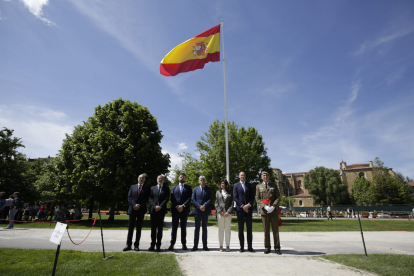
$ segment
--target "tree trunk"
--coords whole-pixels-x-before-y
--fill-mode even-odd
[[[89,206],[89,214],[88,218],[92,218],[94,205],[94,200],[92,199],[90,199]]]
[[[116,203],[116,202],[114,199],[111,203],[111,206],[109,215],[108,222],[113,223],[114,221],[114,214]]]

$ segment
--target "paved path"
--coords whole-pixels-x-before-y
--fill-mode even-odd
[[[238,253],[239,245],[237,232],[232,232],[231,245],[231,252],[218,252],[218,228],[212,226],[207,229],[210,252],[200,251],[195,252],[179,250],[181,245],[177,244],[175,254],[185,275],[211,275],[216,269],[218,273],[224,273],[223,269],[228,269],[225,273],[229,275],[239,275],[251,270],[254,265],[258,274],[267,273],[269,267],[277,267],[279,272],[293,273],[297,272],[303,275],[333,275],[362,275],[359,271],[348,268],[338,264],[321,260],[318,256],[328,254],[364,254],[361,236],[360,232],[280,232],[282,257],[275,254],[264,255],[263,232],[253,232],[253,243],[256,253],[247,252],[243,253]],[[380,253],[407,254],[414,255],[414,233],[393,231],[375,232],[364,232],[364,236],[368,254]],[[49,229],[40,229],[16,228],[12,230],[0,229],[0,247],[9,248],[17,248],[56,249],[56,245],[48,241],[53,231]],[[101,234],[99,230],[93,230],[87,240],[82,244],[78,246],[72,244],[67,235],[63,238],[61,248],[63,250],[71,249],[85,251],[102,251]],[[104,230],[105,252],[120,252],[125,245],[127,230]],[[81,242],[86,236],[89,230],[70,229],[70,235],[75,242]],[[150,231],[146,230],[142,232],[140,250],[146,250],[150,244]],[[188,221],[187,245],[190,249],[193,245],[194,227],[194,222]],[[164,233],[162,248],[167,249],[169,245],[171,231],[167,229]],[[166,217],[166,227],[171,228],[171,217]],[[128,252],[125,254],[138,254],[135,252]],[[162,254],[170,254],[167,250]],[[176,241],[181,241],[179,236]],[[226,267],[227,263],[233,264]],[[221,262],[224,266],[218,266]]]

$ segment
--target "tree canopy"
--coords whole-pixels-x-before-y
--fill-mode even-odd
[[[181,169],[176,168],[176,178],[178,178],[177,172],[182,171],[186,172],[188,184],[195,186],[198,185],[198,177],[203,174],[207,179],[207,183],[215,192],[218,188],[221,179],[226,179],[226,161],[225,138],[225,128],[224,123],[217,120],[210,125],[208,130],[196,144],[196,151],[199,155],[199,159],[195,158],[188,153],[184,153],[181,155],[184,159]],[[267,155],[267,149],[262,137],[255,128],[251,127],[246,128],[242,126],[240,127],[233,122],[228,122],[229,144],[229,153],[230,181],[231,184],[238,182],[238,173],[243,170],[246,174],[246,180],[255,183],[260,182],[260,171],[266,171],[274,177],[273,172],[270,166],[270,159]]]
[[[406,204],[411,202],[411,198],[406,186],[402,183],[401,183],[397,177],[393,176],[390,169],[384,166],[384,162],[382,162],[377,156],[374,162],[373,173],[373,184],[372,195],[374,198],[374,202],[378,204]]]
[[[147,108],[127,100],[119,99],[102,106],[97,106],[93,115],[82,125],[76,126],[73,133],[66,136],[56,160],[49,166],[45,175],[38,183],[44,186],[51,185],[50,189],[56,192],[58,197],[64,194],[68,197],[87,200],[92,203],[95,201],[112,206],[109,220],[113,220],[114,211],[116,207],[126,209],[126,197],[130,185],[137,183],[138,174],[147,173],[147,184],[155,184],[157,175],[167,173],[170,162],[170,156],[161,152],[160,142],[163,136],[158,126],[156,118],[152,116]],[[49,183],[54,180],[54,184]]]
[[[373,196],[373,191],[374,187],[371,181],[368,180],[364,177],[359,177],[355,179],[352,189],[352,193],[353,197],[354,200],[357,205],[369,205],[374,204],[375,200]]]
[[[0,191],[5,191],[7,196],[15,192],[20,192],[21,196],[27,200],[37,197],[37,192],[33,184],[36,176],[36,171],[32,170],[32,166],[26,161],[26,156],[18,151],[18,149],[24,147],[21,138],[13,137],[14,130],[3,128],[0,132]]]
[[[347,185],[342,182],[339,172],[333,169],[329,169],[321,166],[309,171],[305,176],[304,184],[308,189],[310,194],[314,195],[313,196],[314,205],[336,205],[345,204],[349,203],[350,199]]]

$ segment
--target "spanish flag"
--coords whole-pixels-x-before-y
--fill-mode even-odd
[[[181,73],[192,71],[199,69],[203,69],[205,64],[209,62],[215,62],[220,61],[220,25],[218,25],[188,40],[172,49],[162,60],[160,66],[160,73],[165,76],[174,76]]]

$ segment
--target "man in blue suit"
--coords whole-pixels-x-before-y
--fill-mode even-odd
[[[206,178],[203,176],[199,176],[199,186],[195,187],[193,190],[191,201],[194,206],[193,212],[195,216],[195,223],[194,242],[194,246],[191,251],[195,251],[198,250],[199,237],[200,227],[200,221],[202,221],[202,231],[203,251],[209,251],[207,244],[207,225],[208,217],[211,211],[211,203],[212,199],[211,190],[209,187],[205,186],[206,182]]]
[[[234,185],[233,192],[233,198],[236,203],[237,210],[238,228],[239,236],[240,248],[239,252],[244,253],[244,224],[246,221],[248,251],[254,253],[255,251],[252,246],[252,216],[253,204],[255,196],[251,183],[246,182],[246,174],[240,171],[239,176],[240,181]]]
[[[184,173],[179,173],[179,184],[173,187],[171,193],[171,203],[172,221],[171,244],[168,250],[173,252],[175,243],[176,243],[177,231],[179,223],[180,221],[181,235],[182,250],[188,250],[186,243],[186,233],[187,221],[188,215],[190,211],[190,202],[192,194],[192,190],[189,185],[185,184],[186,176]]]
[[[127,213],[129,216],[129,220],[127,242],[127,246],[122,251],[127,251],[131,250],[134,228],[136,225],[136,239],[134,245],[134,250],[139,252],[139,245],[141,234],[141,230],[144,217],[147,211],[147,203],[149,198],[150,190],[150,186],[144,185],[145,177],[142,173],[138,178],[138,184],[131,185],[128,195],[129,208]]]

